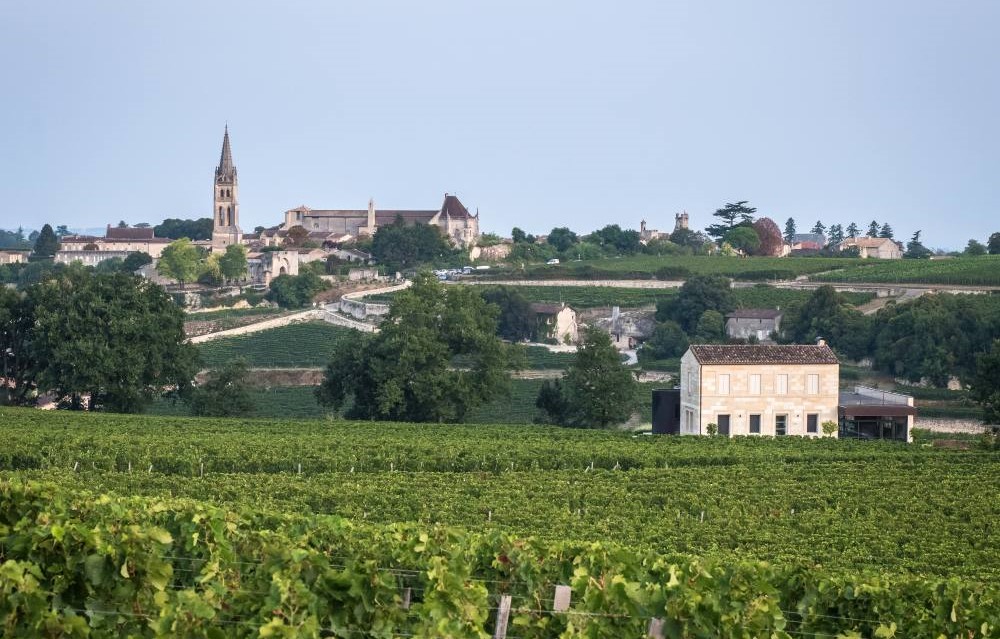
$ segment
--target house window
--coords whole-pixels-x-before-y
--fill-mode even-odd
[[[776,391],[775,391],[777,395],[786,395],[788,391],[788,374],[777,374],[776,377]]]
[[[749,377],[749,389],[750,394],[755,395],[761,394],[761,374],[751,374]]]
[[[807,376],[807,393],[812,395],[818,394],[819,382],[817,374],[811,374]]]
[[[752,434],[761,434],[761,415],[757,414],[751,414],[749,417],[749,432]]]
[[[718,394],[723,395],[728,395],[730,391],[730,376],[727,374],[719,374],[718,377]]]
[[[775,415],[775,436],[785,436],[787,433],[787,415]]]
[[[807,414],[807,433],[818,433],[818,414]]]

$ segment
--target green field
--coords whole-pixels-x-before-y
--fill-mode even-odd
[[[834,271],[813,276],[809,279],[832,282],[857,283],[911,283],[944,284],[974,286],[1000,286],[1000,256],[981,256],[979,257],[960,257],[936,260],[866,260],[839,271]]]
[[[513,597],[510,638],[643,637],[652,618],[665,619],[670,637],[993,637],[1000,628],[1000,554],[995,543],[1000,506],[1000,453],[880,442],[799,439],[658,437],[538,426],[399,424],[373,422],[188,419],[0,409],[0,549],[0,613],[6,636],[192,636],[491,637],[501,594]],[[571,586],[570,612],[553,612],[555,584]]]
[[[328,363],[338,343],[359,334],[351,329],[317,321],[290,324],[286,326],[244,335],[222,338],[198,344],[203,366],[208,368],[219,366],[235,359],[243,358],[254,368],[324,367]]]

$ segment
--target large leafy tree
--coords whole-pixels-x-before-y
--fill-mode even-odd
[[[601,247],[606,253],[633,254],[641,250],[641,237],[638,231],[631,229],[622,229],[618,224],[612,224],[595,231],[586,237],[587,242]]]
[[[121,268],[122,272],[131,273],[144,266],[152,263],[152,259],[150,255],[144,252],[132,252],[123,260]]]
[[[497,333],[501,338],[514,342],[532,339],[537,326],[537,320],[535,312],[531,308],[531,304],[523,294],[514,287],[500,286],[484,288],[481,293],[484,300],[489,304],[495,305],[499,310],[497,325]]]
[[[503,344],[496,335],[497,308],[485,302],[478,292],[469,287],[444,286],[427,274],[419,274],[411,287],[395,296],[387,316],[374,336],[342,344],[337,350],[316,393],[318,402],[356,418],[424,422],[460,422],[474,408],[509,390],[509,371],[513,361],[510,346]],[[462,360],[462,367],[452,365],[456,357]]]
[[[392,224],[379,227],[372,240],[371,253],[376,260],[391,270],[401,270],[413,268],[444,258],[450,258],[458,253],[437,226],[422,224],[407,226],[401,216],[397,216]]]
[[[59,240],[52,228],[49,224],[45,224],[36,238],[32,254],[33,258],[52,258],[60,248]]]
[[[970,239],[963,253],[968,256],[979,256],[987,254],[987,247],[980,242],[974,239]]]
[[[307,269],[294,276],[286,274],[280,275],[272,280],[269,286],[268,299],[276,303],[283,308],[297,309],[305,307],[310,305],[315,295],[329,287],[329,284],[311,269]]]
[[[990,235],[988,239],[987,246],[988,251],[990,255],[1000,255],[1000,232],[997,232]]]
[[[823,286],[815,290],[805,304],[793,304],[786,311],[782,320],[781,339],[786,342],[810,344],[822,337],[838,352],[851,359],[860,359],[870,354],[869,348],[871,341],[871,320],[851,305],[846,298],[829,286]]]
[[[674,320],[689,334],[694,332],[703,313],[707,310],[714,310],[724,315],[735,308],[735,300],[731,289],[730,280],[720,275],[696,275],[687,279],[676,297],[660,301],[657,305],[656,317],[658,321]]]
[[[10,341],[6,348],[20,349],[12,355],[21,362],[15,380],[19,388],[54,394],[63,405],[80,408],[88,395],[90,409],[118,412],[139,412],[158,394],[169,388],[186,389],[196,369],[197,351],[185,341],[182,311],[162,288],[144,279],[127,274],[95,275],[83,268],[72,268],[55,277],[29,287],[20,302],[18,312],[23,323],[13,328],[24,332]]]
[[[1000,340],[994,340],[988,352],[977,355],[974,372],[969,381],[969,394],[971,398],[982,406],[984,422],[988,424],[1000,424]]]
[[[775,221],[767,217],[762,217],[753,223],[752,227],[759,239],[760,243],[754,254],[765,256],[780,256],[783,245],[783,240],[781,232]]]
[[[689,340],[680,325],[673,321],[668,320],[657,324],[650,338],[644,343],[640,352],[645,356],[655,359],[677,358],[682,356],[689,346]]]
[[[727,232],[723,237],[723,242],[741,251],[746,254],[752,254],[760,247],[761,241],[755,230],[750,226],[737,226]]]
[[[209,372],[206,381],[192,390],[187,397],[192,413],[197,416],[228,417],[240,417],[252,415],[256,410],[249,365],[245,360],[235,360]]]
[[[748,201],[740,201],[733,203],[728,203],[722,208],[713,213],[713,216],[719,218],[720,222],[712,225],[706,228],[706,233],[714,238],[720,240],[731,230],[739,225],[748,226],[753,223],[757,208],[748,206]]]
[[[559,384],[548,384],[543,387],[536,405],[549,412],[549,420],[567,426],[585,428],[601,428],[627,421],[636,407],[636,381],[631,371],[624,366],[607,333],[595,328],[586,328],[574,361]],[[560,402],[554,397],[556,393],[564,399]],[[558,407],[560,411],[552,411],[551,407]]]
[[[213,219],[209,218],[188,219],[170,218],[166,219],[160,224],[153,227],[154,235],[158,237],[173,239],[187,238],[193,241],[211,239],[213,228]]]
[[[566,227],[556,227],[551,230],[547,237],[546,242],[558,251],[563,252],[567,250],[578,242],[577,234]]]
[[[188,238],[182,238],[172,242],[164,248],[156,267],[158,273],[163,276],[177,281],[183,285],[192,281],[198,276],[200,256],[198,249],[191,242]]]
[[[247,272],[247,252],[245,247],[239,244],[233,244],[226,247],[225,253],[219,256],[218,263],[222,278],[228,281],[236,281],[244,278]]]

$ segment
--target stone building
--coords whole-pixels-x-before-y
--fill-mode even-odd
[[[164,249],[172,240],[165,238],[155,237],[152,228],[125,227],[121,228],[108,225],[104,236],[68,235],[60,238],[60,252],[104,251],[127,252],[143,252],[148,254],[154,259],[158,259]]]
[[[779,309],[739,309],[726,315],[726,330],[727,337],[735,339],[748,339],[752,337],[761,342],[771,341],[771,335],[780,331],[780,325],[783,314]]]
[[[902,251],[899,245],[895,241],[890,238],[870,237],[857,237],[855,238],[847,238],[837,246],[840,251],[856,247],[859,251],[860,257],[865,258],[894,259],[902,259]]]
[[[226,125],[219,164],[216,168],[213,189],[213,228],[211,248],[213,252],[223,252],[228,245],[241,243],[242,237],[239,222],[238,174],[233,162],[228,127]]]
[[[681,359],[680,434],[706,434],[708,423],[716,424],[720,435],[822,436],[821,423],[828,421],[838,422],[839,386],[839,362],[833,351],[822,341],[816,345],[692,345]]]
[[[248,277],[253,284],[266,287],[272,280],[280,275],[287,275],[294,276],[299,274],[299,253],[294,250],[287,251],[279,250],[277,251],[269,251],[248,253],[247,260]]]
[[[28,262],[28,257],[31,251],[23,250],[0,250],[0,265],[8,264],[23,263]]]
[[[531,303],[530,308],[535,313],[538,324],[538,340],[553,339],[560,343],[574,343],[578,341],[579,333],[576,311],[564,303],[559,304]]]
[[[67,264],[78,262],[86,266],[95,266],[107,260],[116,258],[124,260],[131,254],[127,251],[100,250],[68,251],[64,250],[59,250],[54,257],[54,262]]]
[[[346,235],[356,237],[373,235],[379,226],[393,224],[398,218],[408,225],[424,224],[435,225],[457,245],[466,248],[473,246],[479,237],[479,216],[471,214],[455,195],[445,194],[441,208],[434,210],[377,210],[373,200],[369,200],[368,209],[346,210],[330,210],[312,209],[304,205],[285,211],[285,219],[279,230],[287,231],[296,225],[311,233],[321,232],[327,234]]]

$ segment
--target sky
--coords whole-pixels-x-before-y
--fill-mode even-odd
[[[1000,229],[1000,36],[1000,3],[995,0],[758,0],[620,1],[470,0],[105,1],[0,0],[0,228],[37,228],[45,222],[77,228],[211,216],[213,174],[227,122],[240,181],[241,227],[278,225],[289,207],[364,208],[371,197],[379,208],[436,209],[447,191],[481,214],[481,229],[507,235],[514,225],[536,234],[561,225],[583,233],[610,223],[672,230],[675,213],[686,210],[699,230],[724,203],[745,199],[781,225],[792,216],[804,232],[814,224],[888,222],[903,241],[918,229],[929,247],[958,248]]]

